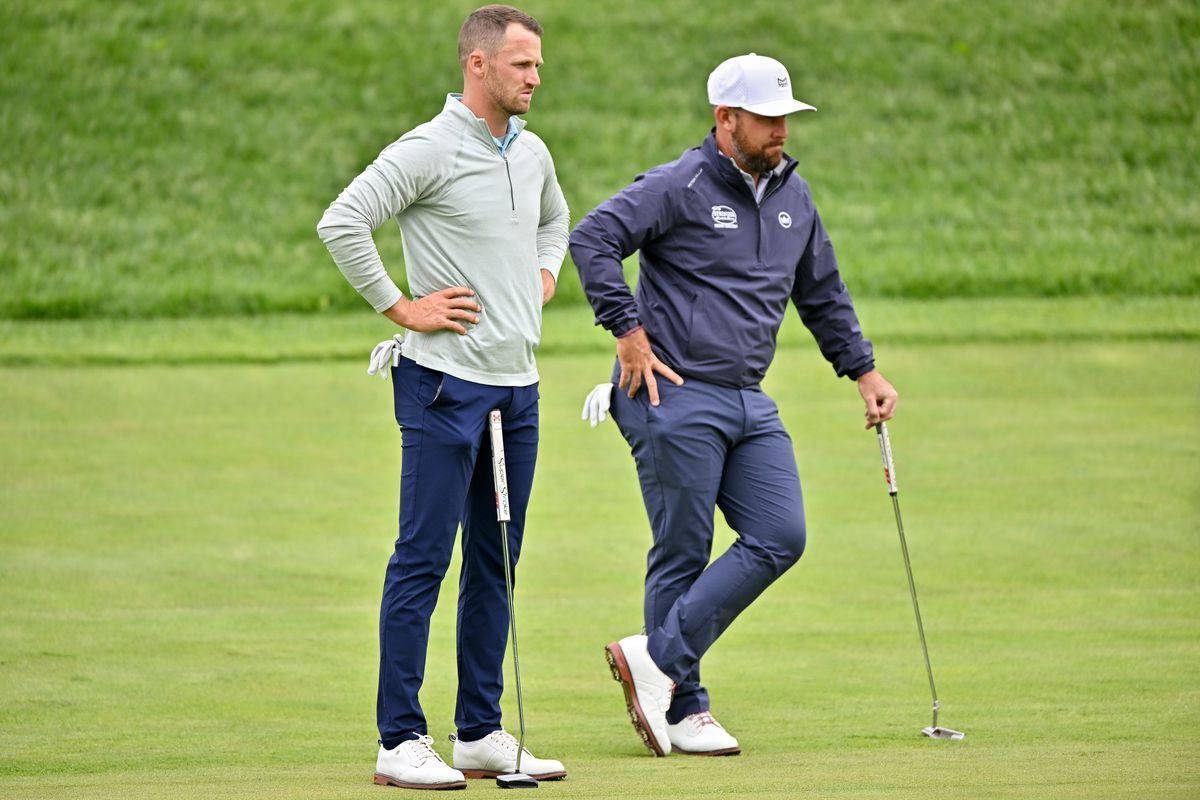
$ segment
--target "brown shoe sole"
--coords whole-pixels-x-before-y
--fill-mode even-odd
[[[721,749],[710,751],[688,751],[677,748],[673,748],[672,752],[688,755],[705,757],[728,756],[737,755],[741,752],[740,747],[734,747],[732,748]]]
[[[412,789],[445,790],[466,789],[467,785],[466,781],[459,781],[436,784],[418,784],[402,782],[391,777],[375,772],[373,781],[376,785],[388,785],[403,788]]]
[[[496,778],[503,774],[511,774],[485,770],[460,770],[467,779],[477,779]],[[538,781],[554,781],[564,779],[567,773],[564,771],[551,772],[538,774],[528,773],[530,777]]]
[[[647,748],[656,756],[662,757],[666,755],[651,733],[649,724],[637,700],[631,673],[618,642],[612,642],[605,647],[605,654],[614,679],[620,683],[624,691],[628,713],[633,726]]]

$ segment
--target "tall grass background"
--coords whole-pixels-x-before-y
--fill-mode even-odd
[[[700,141],[710,125],[704,78],[719,60],[748,50],[776,56],[790,66],[797,95],[821,109],[792,119],[789,147],[810,184],[855,296],[923,298],[1019,296],[1200,294],[1200,161],[1196,158],[1200,88],[1200,6],[1187,0],[1121,4],[1084,0],[976,4],[928,0],[820,2],[788,7],[775,2],[577,2],[538,0],[523,5],[545,25],[543,81],[527,120],[551,147],[574,221],[650,165],[671,159]],[[310,0],[107,2],[8,0],[0,18],[0,319],[176,317],[363,309],[363,303],[337,272],[313,230],[324,207],[387,143],[439,111],[445,94],[462,86],[454,51],[458,24],[477,2],[317,2]],[[390,224],[376,237],[394,276],[404,276],[399,232]],[[583,303],[574,269],[563,269],[558,303]]]

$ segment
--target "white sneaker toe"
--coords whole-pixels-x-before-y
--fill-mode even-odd
[[[373,783],[415,789],[461,789],[467,786],[463,773],[447,765],[432,747],[433,738],[426,735],[402,742],[390,751],[380,745]]]
[[[516,773],[519,741],[505,730],[498,730],[475,742],[464,742],[452,736],[454,744],[453,763],[468,778],[493,778],[503,774]],[[565,767],[559,760],[537,758],[526,748],[521,752],[520,771],[538,780],[557,780],[566,777]]]
[[[678,723],[668,725],[668,733],[671,744],[675,750],[686,754],[710,756],[733,755],[740,753],[740,748],[736,739],[725,730],[711,715],[707,710],[690,714]]]

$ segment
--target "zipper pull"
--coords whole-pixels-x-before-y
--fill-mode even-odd
[[[506,174],[508,181],[510,193],[511,221],[514,225],[519,224],[519,220],[515,203],[515,194],[513,186],[510,165],[506,154],[502,154],[506,170]]]

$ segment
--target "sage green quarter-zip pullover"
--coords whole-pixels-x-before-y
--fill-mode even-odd
[[[464,336],[452,331],[408,332],[401,353],[423,366],[478,383],[502,386],[524,386],[539,380],[533,353],[541,338],[542,268],[557,278],[567,248],[569,214],[547,146],[516,117],[517,134],[501,154],[487,126],[453,94],[448,96],[442,112],[389,145],[327,208],[316,229],[348,282],[379,312],[390,308],[403,295],[384,267],[371,233],[394,216],[402,232],[405,270],[413,300],[454,285],[470,287],[483,310]]]

